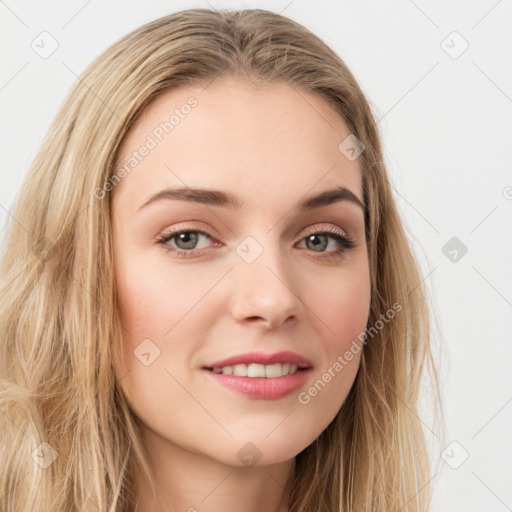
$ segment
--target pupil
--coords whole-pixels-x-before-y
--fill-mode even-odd
[[[193,248],[197,242],[197,240],[198,234],[196,233],[189,232],[185,233],[181,233],[178,237],[177,242],[177,244],[180,248],[189,249]],[[180,246],[180,245],[183,241],[184,245],[185,246]]]
[[[316,235],[312,235],[307,238],[307,246],[309,242],[313,242],[313,249],[315,250],[319,248],[322,250],[327,246],[327,238],[325,235],[321,235],[315,234]],[[314,238],[318,240],[319,236],[323,238],[323,241],[318,242],[314,242]]]

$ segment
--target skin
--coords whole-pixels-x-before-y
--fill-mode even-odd
[[[139,511],[288,511],[286,500],[297,454],[313,442],[336,416],[354,381],[360,362],[359,353],[306,405],[299,403],[298,392],[306,390],[343,355],[366,327],[370,305],[370,280],[363,210],[352,202],[342,201],[299,214],[293,208],[304,197],[344,185],[363,202],[360,161],[349,161],[337,148],[350,132],[340,116],[321,98],[286,84],[255,84],[233,77],[216,81],[208,87],[188,86],[165,93],[149,105],[125,138],[119,157],[120,165],[143,144],[149,134],[192,96],[199,102],[114,189],[112,208],[115,275],[123,334],[122,355],[115,360],[117,378],[142,426],[142,441],[148,452],[158,498],[153,504],[147,482],[138,474]],[[272,353],[285,350],[295,351],[311,361],[313,368],[302,389],[278,400],[252,399],[218,385],[201,369],[206,363],[253,351]],[[139,210],[149,197],[165,188],[187,186],[229,191],[244,201],[241,210],[177,200],[158,201]],[[209,236],[199,235],[196,252],[191,258],[177,257],[154,238],[182,228],[206,231]],[[344,248],[333,237],[313,237],[320,246],[306,243],[311,227],[314,234],[336,229],[350,236],[356,245],[335,257],[335,250]],[[249,265],[234,249],[248,236],[252,236],[264,251]],[[145,338],[159,348],[161,354],[147,367],[133,353]],[[249,467],[237,455],[247,442],[261,458]],[[190,250],[175,237],[166,244],[173,250]]]

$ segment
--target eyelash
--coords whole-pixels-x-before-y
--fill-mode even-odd
[[[310,228],[300,240],[300,242],[313,235],[325,235],[331,237],[342,247],[336,250],[324,254],[324,256],[320,256],[321,259],[336,260],[343,258],[345,252],[356,247],[354,240],[341,231],[336,229],[328,230],[317,230]],[[179,230],[155,237],[155,243],[162,245],[162,248],[168,253],[174,253],[177,258],[190,258],[196,256],[196,253],[202,251],[202,249],[181,250],[171,246],[166,243],[183,233],[197,233],[212,238],[209,234],[202,230],[189,228],[184,228]]]

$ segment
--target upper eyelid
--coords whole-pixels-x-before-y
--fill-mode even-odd
[[[178,235],[185,232],[197,232],[213,238],[217,235],[210,234],[207,230],[195,227],[190,227],[184,226],[186,227],[174,229],[164,230],[160,236],[163,237],[170,237]],[[325,227],[309,226],[301,231],[303,232],[310,232],[319,233],[323,232],[332,233],[336,234],[336,231],[340,231],[346,235],[346,236],[350,236],[348,232],[344,229],[339,227],[339,226],[327,228]]]
[[[341,233],[348,238],[352,238],[348,231],[338,226],[335,227],[325,228],[315,226],[311,226],[307,228],[301,233],[308,233],[302,236],[308,236],[309,233],[313,234],[328,233],[326,234],[339,235],[341,231]]]

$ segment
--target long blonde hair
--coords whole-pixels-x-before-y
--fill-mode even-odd
[[[289,506],[290,512],[332,511],[417,512],[428,510],[430,472],[424,436],[417,413],[420,382],[426,367],[435,376],[430,345],[429,310],[419,270],[391,192],[374,118],[364,94],[342,60],[314,34],[290,19],[264,10],[217,11],[194,9],[171,14],[142,26],[112,45],[86,69],[66,100],[51,127],[19,193],[3,251],[0,296],[0,426],[3,438],[0,453],[0,509],[5,512],[133,511],[136,500],[134,473],[136,467],[149,475],[150,469],[138,433],[138,425],[113,374],[113,352],[121,344],[122,328],[117,313],[112,251],[110,193],[99,199],[94,191],[104,188],[114,174],[120,143],[141,112],[155,97],[172,88],[188,84],[208,84],[223,76],[243,75],[270,83],[280,81],[317,94],[335,109],[365,148],[360,157],[366,206],[366,233],[371,276],[372,300],[368,326],[374,326],[393,303],[404,308],[365,345],[356,381],[337,416],[317,440],[297,455]]]

